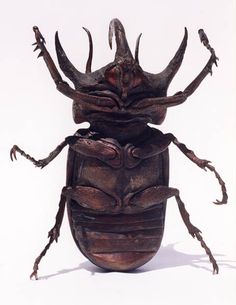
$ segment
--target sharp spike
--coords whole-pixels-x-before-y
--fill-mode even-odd
[[[93,56],[93,46],[92,37],[90,32],[87,28],[83,27],[83,28],[87,34],[89,39],[89,54],[88,59],[86,65],[86,73],[91,73],[92,58]]]
[[[110,49],[112,49],[112,40],[114,32],[114,21],[113,23],[111,22],[110,21],[109,27],[108,38]]]
[[[70,61],[67,56],[61,44],[59,39],[58,32],[56,32],[55,37],[55,43],[57,56],[59,64],[60,67],[64,74],[74,83],[78,83],[82,74],[82,73],[78,71]]]
[[[161,72],[157,74],[152,74],[148,73],[147,77],[152,83],[155,88],[164,91],[162,92],[166,92],[168,88],[170,83],[174,77],[181,65],[185,52],[187,46],[188,34],[187,29],[185,26],[184,32],[184,36],[180,45],[177,51],[174,56],[165,69]]]
[[[37,57],[38,58],[43,56],[43,51],[41,51]]]
[[[40,49],[38,45],[34,48],[33,52],[37,51],[36,50]]]
[[[139,51],[140,39],[142,35],[142,33],[140,33],[138,37],[136,42],[135,53],[135,59],[138,64],[139,64],[139,57],[138,59],[139,55]]]
[[[126,37],[124,28],[121,22],[117,19],[114,19],[110,22],[109,27],[109,34],[108,32],[109,44],[110,48],[112,48],[112,42],[113,34],[115,34],[117,49],[116,48],[115,60],[126,59],[131,60],[129,59],[133,59],[133,57],[128,44]]]
[[[166,77],[167,82],[170,83],[173,78],[177,72],[182,62],[187,45],[188,33],[186,26],[184,32],[184,37],[175,55],[166,68],[163,72]]]

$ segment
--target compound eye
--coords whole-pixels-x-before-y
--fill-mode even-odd
[[[115,67],[111,69],[107,71],[106,70],[105,77],[106,81],[110,83],[112,85],[117,87],[119,85],[120,81],[120,72],[118,68]]]

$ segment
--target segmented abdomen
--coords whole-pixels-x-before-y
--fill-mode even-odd
[[[88,210],[82,207],[76,202],[72,200],[68,202],[68,210],[72,234],[77,245],[83,254],[91,261],[95,264],[104,269],[122,271],[136,269],[151,259],[159,249],[163,235],[166,203],[159,204],[152,209],[136,214],[122,214],[112,215],[102,214],[104,215],[95,214]]]

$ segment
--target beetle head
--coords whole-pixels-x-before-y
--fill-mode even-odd
[[[85,29],[89,37],[90,47],[89,57],[86,68],[86,73],[79,72],[68,59],[61,45],[57,33],[56,36],[56,49],[60,67],[67,77],[73,82],[76,91],[83,94],[74,100],[73,109],[74,119],[76,123],[80,123],[84,121],[94,122],[99,120],[124,123],[132,121],[141,121],[147,123],[161,124],[165,117],[167,106],[156,103],[147,103],[147,99],[154,99],[166,96],[168,87],[171,81],[181,65],[187,43],[187,31],[185,28],[185,34],[182,42],[174,57],[163,71],[157,74],[153,74],[143,71],[139,64],[138,58],[140,35],[137,40],[134,58],[128,44],[123,26],[118,19],[114,19],[110,22],[109,31],[109,44],[112,49],[112,42],[113,34],[115,34],[116,44],[116,49],[115,58],[113,62],[96,71],[91,72],[91,64],[93,47],[90,32]]]

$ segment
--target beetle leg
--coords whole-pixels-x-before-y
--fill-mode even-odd
[[[34,263],[32,275],[31,273],[30,278],[31,279],[36,278],[34,279],[38,280],[38,275],[37,273],[39,264],[43,256],[45,256],[45,255],[47,251],[50,247],[53,242],[56,241],[57,243],[60,233],[60,229],[62,222],[64,214],[65,208],[66,198],[62,193],[59,204],[59,208],[58,211],[56,215],[56,221],[54,227],[49,231],[48,235],[49,241],[43,250],[40,254],[36,259]],[[63,193],[63,190],[67,188],[66,186],[62,191]]]
[[[194,238],[196,237],[199,242],[204,249],[209,258],[209,259],[213,266],[213,274],[218,274],[219,270],[219,268],[216,261],[211,252],[211,251],[204,241],[200,233],[202,232],[199,229],[192,225],[192,224],[190,221],[189,214],[185,208],[185,206],[181,199],[180,199],[179,195],[176,195],[175,197],[178,204],[178,207],[182,218],[189,232],[192,236]]]
[[[72,97],[72,95],[75,91],[74,89],[69,86],[69,84],[64,81],[61,76],[53,60],[46,47],[45,46],[45,40],[38,28],[39,27],[35,26],[33,28],[35,35],[36,42],[32,44],[37,46],[33,49],[35,50],[33,51],[40,50],[38,57],[43,57],[44,60],[53,79],[59,91],[69,97]]]
[[[219,60],[215,53],[214,49],[210,46],[209,41],[203,29],[201,29],[198,31],[200,39],[204,46],[210,51],[211,55],[211,56],[207,63],[203,69],[193,81],[187,86],[183,92],[184,93],[188,96],[192,94],[198,87],[203,80],[209,73],[212,75],[212,66],[215,64],[217,67],[217,61]]]
[[[36,42],[32,45],[37,45],[33,51],[40,50],[38,57],[43,57],[44,60],[53,79],[57,87],[57,90],[68,97],[72,99],[77,100],[83,99],[84,102],[89,102],[89,103],[93,102],[99,105],[101,103],[105,103],[109,105],[114,106],[113,99],[106,97],[101,97],[93,96],[78,91],[69,86],[69,84],[63,80],[54,62],[45,45],[45,40],[42,35],[37,26],[34,26],[33,29],[35,36]],[[91,69],[92,51],[92,44],[90,40],[90,33],[86,28],[86,32],[89,33],[90,49],[90,53],[86,68],[87,73]],[[56,33],[56,38],[58,41],[58,36]]]
[[[226,189],[225,182],[224,182],[219,174],[213,166],[209,164],[211,162],[210,161],[203,159],[198,158],[193,151],[188,149],[185,144],[179,142],[176,137],[172,134],[166,134],[166,136],[170,138],[175,145],[193,162],[201,168],[205,170],[206,171],[207,169],[213,172],[219,183],[221,187],[222,195],[222,200],[217,200],[213,203],[218,205],[222,204],[226,204],[228,199],[227,191]]]
[[[178,189],[165,186],[153,186],[135,194],[128,203],[133,206],[138,206],[146,209],[154,206],[163,202],[169,198],[174,196],[176,199],[180,213],[184,223],[192,237],[194,238],[196,237],[201,244],[209,258],[213,266],[213,273],[218,273],[219,269],[217,264],[210,250],[204,241],[201,235],[201,231],[190,222],[190,218],[184,204],[180,198]]]
[[[201,28],[198,32],[200,37],[201,42],[203,43],[206,48],[210,51],[211,55],[207,63],[200,73],[198,75],[184,90],[185,91],[180,91],[175,94],[172,96],[157,97],[149,98],[145,98],[136,102],[135,102],[133,106],[138,108],[141,107],[149,107],[153,105],[158,105],[168,107],[179,105],[186,101],[189,96],[192,95],[204,79],[209,73],[212,75],[212,67],[214,64],[217,66],[218,57],[216,55],[214,49],[210,46],[209,41],[206,35],[202,29]]]
[[[54,81],[57,83],[62,81],[62,78],[57,69],[50,55],[45,46],[45,40],[40,32],[38,27],[34,25],[33,29],[35,36],[36,42],[32,45],[36,45],[35,49],[33,50],[35,51],[39,49],[40,51],[38,57],[43,57],[45,62]]]
[[[16,153],[17,152],[30,161],[37,167],[43,168],[51,162],[62,150],[65,146],[69,144],[74,143],[77,138],[76,136],[69,136],[50,153],[48,157],[44,158],[45,159],[36,160],[28,154],[27,154],[16,145],[13,146],[10,151],[10,157],[13,162],[14,159],[17,160]]]

